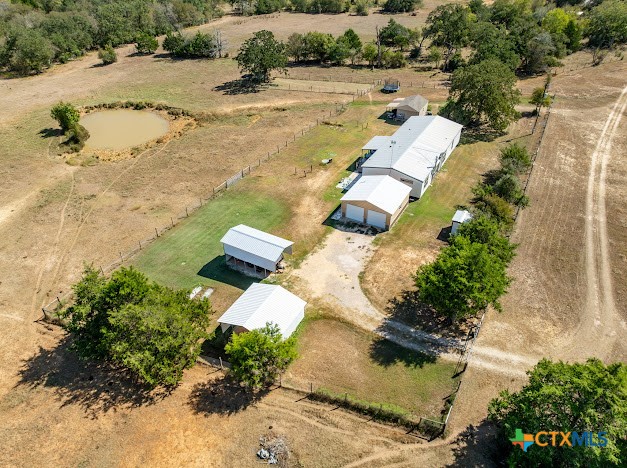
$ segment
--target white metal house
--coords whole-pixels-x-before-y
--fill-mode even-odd
[[[354,221],[371,225],[381,229],[388,229],[393,225],[409,202],[410,187],[388,176],[361,176],[341,199],[342,216]]]
[[[245,273],[257,276],[265,276],[271,272],[275,272],[285,253],[291,254],[293,242],[284,239],[245,225],[241,224],[230,229],[221,240],[223,244],[227,264]]]
[[[466,210],[457,210],[454,215],[452,219],[452,223],[451,234],[455,234],[459,228],[461,224],[468,222],[472,219],[472,214]]]
[[[287,338],[292,334],[304,317],[306,302],[282,287],[277,285],[253,283],[218,320],[224,333],[232,326],[234,333],[239,333],[262,328],[268,323],[272,323],[278,326],[283,338]]]
[[[421,197],[432,181],[435,175],[443,165],[459,142],[463,126],[452,121],[439,116],[416,116],[408,119],[389,139],[388,143],[380,146],[374,152],[361,166],[363,175],[388,175],[401,182],[411,187],[411,196],[417,198]]]

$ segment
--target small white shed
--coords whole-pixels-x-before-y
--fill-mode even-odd
[[[218,320],[224,333],[231,327],[236,334],[262,328],[268,323],[277,325],[284,339],[290,337],[304,317],[305,301],[278,285],[255,283],[248,288]]]
[[[466,210],[457,210],[454,215],[452,219],[452,223],[451,234],[455,234],[459,228],[460,225],[469,221],[472,219],[472,214]]]
[[[245,225],[241,224],[230,229],[221,240],[224,250],[227,264],[245,273],[249,273],[255,276],[263,276],[271,272],[275,272],[285,253],[291,254],[293,242],[284,239]]]

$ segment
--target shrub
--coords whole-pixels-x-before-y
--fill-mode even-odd
[[[117,54],[115,50],[111,45],[107,45],[104,49],[99,49],[98,56],[101,61],[103,65],[108,65],[117,62]]]
[[[516,143],[513,143],[502,149],[500,155],[500,163],[504,172],[510,172],[516,174],[520,174],[528,170],[532,164],[531,158],[526,147],[520,145]]]
[[[165,38],[163,42],[163,47],[167,52],[174,53],[182,48],[185,42],[185,40],[180,33],[168,33]]]
[[[137,53],[144,54],[153,54],[157,49],[159,44],[156,38],[148,34],[142,33],[137,36],[136,42],[136,49]]]
[[[370,1],[368,0],[356,0],[354,9],[357,16],[365,16],[369,15]]]
[[[422,0],[386,0],[383,10],[388,13],[392,13],[411,12],[418,8],[422,7]]]
[[[80,118],[80,115],[78,111],[74,106],[69,103],[60,102],[51,108],[51,117],[57,121],[64,132],[70,129],[72,125],[77,124]]]

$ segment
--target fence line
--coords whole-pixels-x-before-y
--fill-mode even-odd
[[[320,118],[293,134],[291,139],[286,140],[284,145],[277,145],[276,149],[267,152],[256,161],[241,169],[235,174],[211,189],[207,195],[198,198],[198,202],[185,207],[183,212],[178,215],[170,217],[170,222],[160,228],[154,227],[154,235],[138,240],[136,246],[125,252],[120,251],[118,258],[107,265],[98,267],[102,274],[107,274],[118,268],[144,248],[197,210],[248,175],[255,169],[279,154],[290,144],[325,122],[325,119],[340,115],[348,108],[345,104],[336,104],[335,109],[325,112]],[[44,319],[52,323],[59,323],[55,313],[70,301],[74,292],[70,291],[65,294],[57,297],[42,308]],[[371,91],[373,87],[368,90],[359,90],[353,94],[353,101]]]
[[[359,81],[357,80],[353,81],[352,77],[348,79],[340,79],[336,77],[332,80],[330,75],[325,80],[325,77],[305,77],[299,77],[288,74],[287,78],[294,80],[303,81],[334,82],[341,82],[355,84],[370,84],[373,89],[376,86],[383,85],[385,80],[383,79],[375,79],[370,82]],[[429,80],[413,81],[399,81],[399,85],[413,88],[413,87],[429,89],[447,89],[450,87],[449,80],[443,80],[433,81]]]

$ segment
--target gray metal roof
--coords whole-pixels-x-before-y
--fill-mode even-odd
[[[466,210],[457,210],[454,215],[452,219],[452,222],[463,223],[472,219],[472,214]]]
[[[362,148],[362,150],[377,150],[382,147],[389,144],[391,136],[373,136]]]
[[[464,126],[439,116],[412,116],[391,136],[389,144],[380,148],[364,163],[362,167],[381,168],[392,168],[417,180],[424,181],[435,165],[440,155],[446,151]]]
[[[277,285],[253,283],[218,320],[219,323],[243,327],[248,330],[261,329],[269,322],[278,325],[284,338],[290,336],[287,332],[290,326],[299,315],[303,312],[306,302],[282,287]]]
[[[221,240],[222,243],[236,248],[273,262],[277,262],[285,250],[292,246],[293,242],[284,239],[250,227],[242,224],[232,228],[225,234]]]
[[[386,107],[391,108],[396,108],[405,107],[410,108],[418,112],[424,108],[424,106],[428,104],[428,100],[420,95],[415,95],[402,98],[396,98]]]

